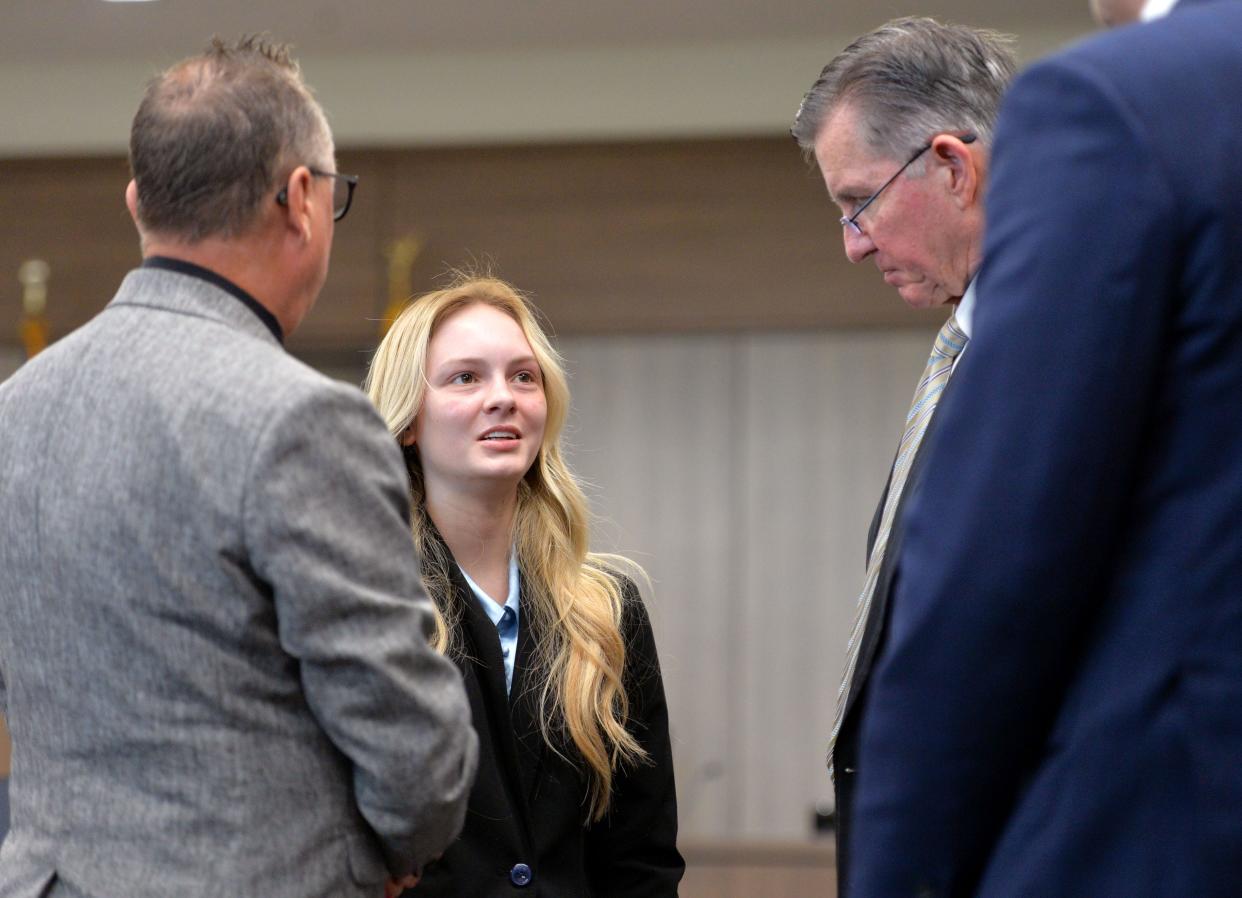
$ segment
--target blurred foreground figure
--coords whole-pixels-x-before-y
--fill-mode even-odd
[[[945,402],[926,477],[909,511],[889,634],[872,683],[863,730],[852,891],[861,896],[1233,896],[1242,882],[1242,413],[1242,103],[1242,4],[1233,0],[1181,0],[1167,17],[1101,34],[1034,66],[1014,83],[998,126],[974,339],[961,365],[962,383]],[[1099,0],[1109,21],[1132,19],[1139,4]]]
[[[142,239],[144,260],[98,317],[32,360],[0,388],[0,522],[0,702],[12,730],[11,831],[0,852],[0,895],[139,898],[203,896],[378,897],[444,848],[460,828],[477,758],[460,675],[427,644],[434,620],[408,536],[406,479],[401,457],[366,397],[305,367],[284,352],[281,342],[309,310],[325,279],[335,223],[347,210],[353,181],[335,173],[333,141],[325,120],[284,49],[249,40],[231,47],[218,43],[153,81],[133,122],[128,203]]]

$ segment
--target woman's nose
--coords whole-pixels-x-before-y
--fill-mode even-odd
[[[489,381],[487,396],[487,406],[489,410],[511,408],[514,404],[514,396],[509,380],[501,375]]]

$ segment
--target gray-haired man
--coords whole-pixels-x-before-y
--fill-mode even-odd
[[[335,221],[347,211],[353,184],[335,171],[333,141],[325,120],[284,49],[249,40],[188,59],[152,81],[133,123],[128,199],[146,258],[99,316],[28,363],[0,388],[0,521],[0,704],[12,730],[11,830],[0,851],[0,893],[6,897],[375,896],[413,883],[412,872],[451,842],[460,827],[478,751],[462,685],[452,665],[427,646],[433,611],[422,590],[407,526],[407,488],[401,455],[362,393],[314,373],[283,352],[282,341],[309,310],[326,277]]]
[[[833,201],[841,208],[845,253],[852,263],[872,259],[886,281],[912,308],[950,307],[951,315],[939,334],[910,411],[889,480],[868,535],[866,578],[847,649],[845,674],[839,690],[828,759],[835,786],[840,891],[844,895],[849,862],[853,789],[859,768],[858,745],[868,677],[886,628],[886,602],[892,586],[903,502],[919,474],[920,447],[939,400],[970,335],[973,300],[972,281],[982,259],[984,223],[983,198],[989,148],[1000,101],[1016,66],[1007,38],[991,31],[943,24],[928,18],[897,19],[855,40],[825,67],[800,106],[792,131],[800,146],[815,158]]]

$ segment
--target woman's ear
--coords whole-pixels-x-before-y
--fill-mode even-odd
[[[413,447],[416,443],[414,428],[412,424],[399,435],[399,443],[404,447]]]

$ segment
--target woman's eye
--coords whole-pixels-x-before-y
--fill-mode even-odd
[[[475,376],[469,372],[463,372],[456,375],[451,379],[450,383],[457,384],[470,384],[475,382]]]

